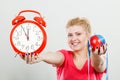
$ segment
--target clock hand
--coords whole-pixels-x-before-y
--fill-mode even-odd
[[[27,29],[27,40],[29,40],[29,29]]]
[[[24,29],[22,25],[21,27],[23,30],[28,41],[28,37],[29,38]]]

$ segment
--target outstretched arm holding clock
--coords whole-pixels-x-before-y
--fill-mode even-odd
[[[59,66],[63,63],[64,59],[64,55],[60,52],[48,52],[46,53],[45,53],[37,55],[31,54],[27,54],[25,57],[21,56],[21,58],[23,58],[26,62],[28,64],[32,64],[37,63],[42,61],[46,62],[50,64],[53,64],[55,66]]]
[[[69,20],[66,26],[67,36],[68,40],[68,44],[71,49],[71,50],[62,49],[55,52],[49,52],[37,55],[32,54],[28,54],[24,56],[26,57],[21,56],[28,64],[32,64],[37,63],[41,61],[43,61],[45,62],[53,65],[56,66],[57,70],[57,80],[102,80],[102,76],[106,69],[106,58],[105,60],[106,55],[105,52],[106,54],[107,45],[105,44],[101,45],[99,48],[97,47],[93,50],[94,49],[90,49],[91,56],[90,57],[90,65],[88,65],[89,60],[88,57],[88,52],[89,54],[88,47],[88,41],[91,35],[91,27],[89,21],[85,18],[80,18],[76,17],[78,18],[74,18],[70,20]]]

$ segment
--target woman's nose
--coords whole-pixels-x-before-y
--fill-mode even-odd
[[[72,38],[72,40],[76,40],[77,38],[78,37],[74,35]]]

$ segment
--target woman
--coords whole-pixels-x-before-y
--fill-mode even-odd
[[[38,62],[43,61],[50,64],[54,65],[57,69],[57,80],[101,80],[102,78],[102,76],[106,69],[106,61],[105,56],[106,48],[106,44],[102,45],[99,50],[96,46],[96,50],[90,49],[90,54],[91,54],[90,59],[89,61],[88,54],[88,41],[91,35],[91,27],[89,21],[85,18],[80,18],[76,17],[78,18],[74,18],[70,20],[69,20],[66,26],[66,28],[68,40],[69,48],[70,46],[71,50],[62,49],[55,52],[49,52],[42,54],[38,55],[38,56],[31,54],[27,55],[24,57],[20,56],[29,64],[38,63]]]

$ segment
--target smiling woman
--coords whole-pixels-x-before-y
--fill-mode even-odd
[[[87,19],[85,18],[81,18],[77,17],[69,20],[66,26],[68,38],[68,43],[71,50],[61,49],[57,51],[53,52],[49,52],[42,54],[38,55],[30,54],[24,56],[26,57],[21,56],[21,58],[25,60],[27,63],[28,64],[32,64],[37,63],[41,61],[43,61],[49,64],[51,64],[55,66],[57,70],[57,80],[101,80],[102,78],[102,76],[106,69],[105,62],[105,56],[106,44],[100,47],[100,50],[98,53],[98,48],[95,48],[94,52],[91,48],[90,52],[91,52],[90,62],[89,64],[91,65],[88,65],[89,60],[88,57],[88,41],[91,35],[91,27]],[[100,51],[101,55],[99,55],[99,53]],[[90,71],[89,69],[88,67],[90,67]]]

